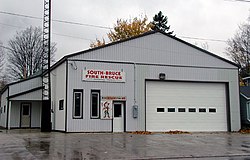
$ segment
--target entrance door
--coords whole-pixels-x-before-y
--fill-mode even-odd
[[[21,128],[23,128],[30,127],[31,113],[30,114],[31,110],[31,105],[29,104],[22,104],[21,107]]]
[[[113,132],[124,132],[124,104],[121,102],[114,102],[113,105]]]

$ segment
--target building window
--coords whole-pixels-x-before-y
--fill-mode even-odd
[[[216,112],[216,109],[214,108],[209,108],[209,112],[214,113]]]
[[[157,112],[165,112],[165,108],[157,108]]]
[[[6,111],[6,105],[4,105],[4,114]]]
[[[100,91],[98,90],[91,90],[91,118],[99,118],[100,102]]]
[[[196,108],[189,108],[189,112],[196,112]]]
[[[175,108],[168,108],[168,112],[175,112]]]
[[[64,100],[59,100],[59,110],[63,110],[64,108]]]
[[[186,112],[186,109],[184,108],[178,108],[178,112]]]
[[[73,91],[73,118],[82,118],[83,101],[83,90],[79,90],[75,89]]]
[[[247,109],[246,107],[247,113],[247,120],[250,121],[250,102],[247,102]]]
[[[199,108],[199,112],[206,112],[206,108]]]

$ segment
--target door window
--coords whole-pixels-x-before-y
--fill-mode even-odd
[[[122,117],[122,109],[121,104],[114,104],[114,117]]]
[[[23,115],[28,116],[30,115],[30,106],[28,105],[23,105]]]

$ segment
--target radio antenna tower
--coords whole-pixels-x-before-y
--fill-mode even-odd
[[[43,132],[50,132],[51,130],[51,89],[50,70],[50,41],[51,33],[50,35],[51,29],[51,0],[44,0],[44,8],[43,27],[43,46],[42,65],[42,87],[43,85],[42,94],[42,111],[41,130]]]

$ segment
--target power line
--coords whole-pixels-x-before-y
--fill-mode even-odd
[[[198,37],[182,36],[178,36],[185,39],[193,39],[198,40],[209,41],[222,42],[226,42],[228,41],[218,39],[214,39],[202,38]],[[58,33],[51,33],[55,35],[62,36],[72,38],[80,39],[89,41],[93,41],[93,40],[85,38],[75,36],[69,35]],[[0,25],[3,25],[11,27],[20,28],[25,28],[23,27],[18,26],[2,23],[0,21]]]
[[[69,35],[58,33],[51,33],[54,35],[68,37],[72,38],[85,40],[88,41],[93,41],[93,40],[85,38],[75,36]],[[12,25],[4,23],[1,23],[0,21],[0,25],[4,25],[9,27],[20,28],[24,28],[24,27]]]
[[[59,20],[55,19],[51,21],[62,23],[77,25],[92,27],[100,28],[105,29],[112,29],[112,28],[104,26],[95,25],[89,24],[85,24],[77,22],[72,22],[63,20]],[[13,13],[9,12],[0,11],[0,13],[10,15],[22,17],[28,18],[37,19],[41,20],[43,18],[32,16],[26,15]],[[214,39],[210,39],[197,37],[183,36],[179,36],[182,38],[190,39],[203,40],[210,41],[223,42],[227,42],[224,40]],[[73,38],[81,39],[85,40],[89,40],[92,41],[92,40],[84,38],[68,35],[57,33],[52,33],[56,35],[63,36]],[[12,27],[15,27],[20,28],[18,27],[13,25],[0,23],[0,24]],[[242,0],[234,0],[237,1],[242,1]],[[248,0],[244,0],[243,1],[247,1]]]
[[[104,29],[112,29],[112,28],[105,26],[95,25],[84,23],[75,22],[69,21],[64,20],[52,19],[53,22],[63,23],[75,25],[79,25],[83,26],[92,27]],[[5,14],[8,15],[21,17],[35,19],[41,20],[44,18],[27,15],[14,13],[9,12],[1,11],[0,11],[1,14]]]
[[[195,37],[183,36],[179,36],[182,38],[191,39],[202,40],[211,41],[222,42],[226,42],[228,41],[217,39],[211,39],[203,38]]]

